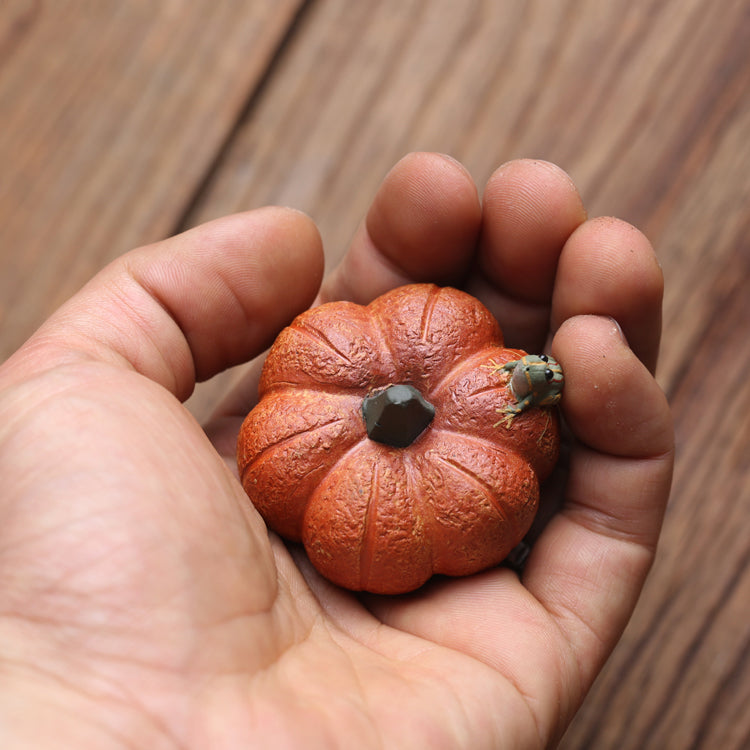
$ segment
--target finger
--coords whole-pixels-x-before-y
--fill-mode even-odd
[[[661,309],[663,293],[663,275],[652,246],[642,233],[628,223],[612,218],[600,218],[586,222],[575,231],[567,242],[560,258],[554,292],[552,310],[553,331],[565,320],[574,316],[591,314],[611,316],[618,321],[632,349],[652,373],[655,369],[661,333]]]
[[[28,353],[43,347],[49,360],[81,355],[129,366],[171,390],[179,399],[187,398],[196,382],[258,354],[289,321],[311,303],[319,286],[324,263],[319,235],[310,219],[297,211],[279,208],[267,208],[216,220],[156,244],[132,251],[110,264],[50,319],[25,348]]]
[[[485,303],[501,323],[508,346],[541,352],[549,327],[549,310],[559,256],[568,238],[585,219],[585,211],[580,197],[569,176],[558,167],[547,162],[523,159],[510,162],[498,168],[487,183],[483,200],[482,232],[478,256],[478,274],[470,280],[467,289]]]
[[[412,153],[399,161],[384,180],[363,223],[358,230],[346,255],[324,284],[321,301],[344,299],[364,304],[393,287],[413,282],[430,281],[444,285],[460,284],[468,270],[476,245],[481,219],[481,212],[475,185],[467,171],[451,157],[429,153]]]
[[[635,605],[653,557],[670,488],[673,459],[673,428],[666,398],[646,368],[629,348],[614,320],[583,315],[566,321],[555,336],[552,351],[567,373],[563,402],[565,418],[581,446],[573,450],[564,506],[543,532],[533,549],[524,574],[524,584],[552,615],[570,644],[583,675],[592,680],[619,637]]]

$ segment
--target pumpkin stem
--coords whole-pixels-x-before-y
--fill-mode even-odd
[[[435,414],[435,407],[425,400],[419,391],[411,385],[391,385],[386,388],[375,392],[364,398],[362,404],[362,411],[368,436],[372,440],[393,447],[403,448],[412,444],[431,422]]]

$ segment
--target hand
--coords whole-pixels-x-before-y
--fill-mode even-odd
[[[299,551],[270,536],[233,475],[234,445],[240,422],[252,404],[252,376],[226,400],[205,432],[181,404],[198,381],[261,353],[284,324],[314,300],[323,270],[320,239],[309,219],[293,211],[270,208],[222,219],[124,256],[109,266],[51,318],[0,370],[0,714],[4,747],[293,748],[371,747],[532,748],[553,744],[561,735],[623,630],[652,561],[672,474],[672,429],[666,400],[651,375],[658,350],[662,278],[653,252],[642,234],[616,219],[586,220],[579,196],[565,174],[545,162],[517,161],[498,169],[485,188],[482,205],[464,168],[438,155],[412,154],[388,175],[344,260],[323,285],[318,300],[348,298],[363,303],[396,284],[427,280],[462,286],[482,299],[501,321],[508,344],[539,353],[547,344],[566,372],[562,411],[571,435],[567,483],[556,483],[562,504],[537,539],[521,578],[504,567],[462,580],[436,580],[412,595],[393,598],[353,596],[322,581]]]

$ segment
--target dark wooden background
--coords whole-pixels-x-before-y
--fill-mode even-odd
[[[679,451],[673,492],[657,561],[631,625],[563,742],[564,748],[731,750],[750,747],[750,84],[750,0],[508,0],[492,2],[449,0],[3,0],[0,4],[0,358],[5,358],[59,304],[106,262],[130,248],[223,214],[269,203],[292,205],[311,214],[322,230],[330,264],[339,258],[384,174],[408,150],[446,151],[465,163],[480,185],[501,162],[523,155],[556,161],[573,175],[592,215],[615,214],[641,227],[656,246],[666,275],[665,328],[659,378],[674,407]],[[189,403],[198,416],[205,413],[228,376],[202,387]]]

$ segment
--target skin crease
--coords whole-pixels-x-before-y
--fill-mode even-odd
[[[228,217],[124,256],[105,269],[46,323],[0,370],[0,725],[2,748],[294,748],[378,747],[535,748],[555,745],[625,627],[651,564],[670,485],[673,437],[667,402],[652,377],[658,343],[662,280],[651,246],[636,229],[614,219],[587,220],[579,197],[566,174],[548,163],[524,160],[504,164],[484,186],[482,202],[467,172],[453,160],[432,153],[405,156],[386,178],[342,263],[318,290],[322,269],[320,239],[310,220],[296,212],[274,208]],[[230,469],[239,425],[254,401],[257,371],[225,399],[204,431],[180,404],[198,379],[259,354],[285,324],[314,300],[348,299],[362,303],[395,286],[413,281],[457,284],[480,298],[500,320],[508,344],[540,353],[546,343],[566,374],[561,410],[571,434],[569,474],[560,509],[537,540],[521,579],[503,567],[470,578],[438,581],[411,595],[391,598],[347,595],[319,578],[297,547],[288,548],[267,532]]]

